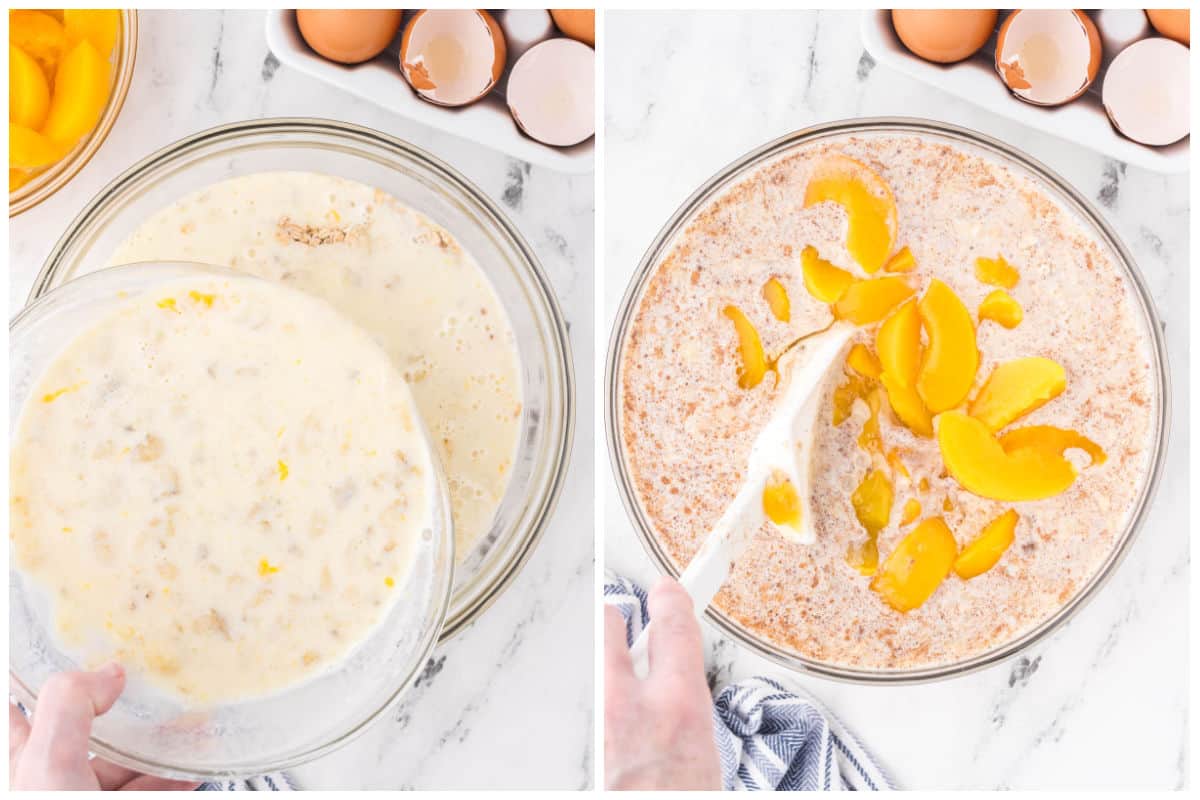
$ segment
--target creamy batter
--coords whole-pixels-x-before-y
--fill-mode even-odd
[[[1149,337],[1129,284],[1108,250],[1032,181],[981,153],[909,136],[877,134],[814,144],[758,168],[700,210],[656,267],[636,310],[621,358],[621,424],[627,465],[654,532],[677,564],[686,565],[742,483],[750,447],[782,393],[770,378],[748,391],[737,386],[737,337],[721,308],[732,303],[752,318],[768,354],[831,321],[828,306],[809,295],[801,279],[800,250],[810,244],[834,264],[862,275],[845,249],[846,214],[832,202],[804,208],[805,187],[813,167],[826,153],[843,153],[866,163],[892,186],[899,215],[898,245],[909,245],[919,267],[905,276],[920,293],[934,276],[947,283],[973,313],[991,289],[972,274],[975,257],[1001,254],[1020,269],[1020,282],[1010,293],[1024,308],[1025,320],[1011,331],[989,322],[978,325],[979,383],[1002,361],[1024,356],[1048,356],[1065,367],[1069,386],[1061,396],[1021,420],[1022,425],[1049,424],[1079,431],[1106,449],[1108,462],[1084,469],[1069,491],[1047,500],[1005,504],[971,495],[945,474],[935,440],[916,437],[885,412],[880,418],[883,442],[901,453],[912,479],[897,479],[891,522],[878,537],[884,557],[910,529],[900,526],[900,508],[915,498],[926,516],[943,515],[961,547],[1008,506],[1021,513],[1016,540],[993,569],[967,582],[950,576],[923,606],[904,615],[886,606],[846,559],[847,548],[865,537],[850,501],[872,460],[856,443],[868,411],[860,401],[842,426],[819,425],[813,467],[814,545],[796,544],[764,525],[715,600],[717,606],[755,634],[801,656],[832,664],[885,670],[953,663],[1003,644],[1051,616],[1083,587],[1112,550],[1147,479],[1157,405]],[[791,300],[791,321],[775,320],[763,299],[762,287],[772,276],[785,284]],[[827,409],[843,372],[835,369],[825,388]],[[872,344],[875,326],[859,331],[854,341]]]
[[[257,695],[286,687],[339,661],[378,623],[404,591],[415,543],[431,526],[437,484],[431,450],[418,427],[412,395],[388,357],[369,336],[327,305],[303,293],[244,277],[176,280],[131,299],[65,348],[39,378],[22,411],[11,454],[12,539],[15,562],[49,593],[60,637],[94,664],[114,658],[199,705]]]
[[[222,265],[295,287],[325,299],[370,333],[383,346],[408,381],[423,418],[431,432],[447,478],[455,526],[457,559],[461,562],[486,535],[509,482],[518,439],[522,408],[518,352],[506,313],[483,271],[446,230],[377,189],[333,176],[301,172],[265,172],[228,179],[186,197],[152,216],[115,251],[109,264],[156,260],[185,260]]]

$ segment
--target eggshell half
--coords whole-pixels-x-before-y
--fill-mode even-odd
[[[1189,48],[1171,39],[1155,37],[1136,42],[1115,57],[1106,72],[1102,89],[1103,104],[1115,128],[1128,138],[1143,144],[1158,146],[1172,144],[1190,133]]]
[[[503,71],[506,60],[506,44],[501,28],[487,11],[480,10],[450,10],[428,9],[417,12],[406,26],[401,42],[400,65],[405,78],[421,97],[436,104],[447,106],[462,106],[482,98],[494,87]]]
[[[595,91],[594,76],[596,51],[581,42],[566,38],[554,38],[531,47],[516,63],[510,73],[507,88],[507,101],[514,120],[531,137],[548,145],[569,146],[584,141],[594,134],[595,126],[594,107]]]
[[[1002,80],[1015,96],[1032,104],[1048,106],[1060,105],[1075,99],[1084,93],[1095,78],[1100,66],[1102,54],[1101,38],[1095,25],[1083,11],[1068,9],[1024,9],[1012,12],[1002,25],[998,35],[995,57],[995,67]]]

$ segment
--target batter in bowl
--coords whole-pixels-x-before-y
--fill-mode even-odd
[[[158,260],[199,262],[225,266],[305,291],[324,299],[370,333],[382,345],[407,380],[439,453],[449,488],[455,530],[456,560],[463,562],[487,534],[508,484],[517,448],[522,409],[518,351],[506,312],[481,268],[447,231],[378,189],[337,177],[305,172],[265,172],[232,178],[192,194],[148,218],[112,255],[110,265]]]
[[[1108,249],[1036,183],[983,152],[913,135],[871,134],[824,140],[797,148],[754,170],[699,209],[656,265],[636,306],[620,357],[619,410],[625,464],[654,534],[678,566],[686,566],[741,484],[750,446],[782,394],[771,363],[795,339],[866,307],[848,285],[883,278],[902,288],[882,313],[861,324],[847,363],[828,376],[824,389],[827,414],[815,442],[811,507],[817,542],[801,545],[764,525],[715,599],[715,605],[759,638],[813,661],[868,670],[900,670],[955,663],[1002,645],[1045,620],[1073,598],[1107,558],[1124,530],[1149,474],[1158,406],[1151,344],[1133,288]],[[1037,499],[1001,499],[966,488],[950,467],[939,438],[947,420],[972,424],[984,386],[1000,365],[1021,359],[1044,359],[1061,368],[1064,382],[1012,420],[997,419],[980,437],[995,452],[1012,429],[1036,428],[1064,447],[1047,459],[1075,479]],[[914,307],[955,305],[976,358],[959,393],[922,420],[904,419],[896,412],[894,387],[880,384],[880,328],[905,302]],[[900,597],[889,582],[909,556],[902,544],[919,528],[945,525],[939,541],[948,552],[926,597]],[[1003,543],[1010,510],[1019,517],[1012,536],[992,563],[957,559],[999,519],[991,537]],[[910,364],[923,374],[934,350],[930,318],[914,327],[924,354]]]
[[[407,384],[378,344],[332,308],[302,292],[244,277],[173,280],[130,300],[69,344],[38,380],[20,416],[11,453],[11,535],[15,564],[47,592],[62,642],[94,665],[113,658],[195,705],[229,701],[283,689],[337,663],[378,624],[403,594],[416,542],[430,535],[438,489],[435,464]]]

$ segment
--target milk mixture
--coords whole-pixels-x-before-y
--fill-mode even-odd
[[[783,392],[770,375],[752,388],[739,387],[739,339],[726,308],[740,308],[761,337],[763,351],[777,353],[798,336],[830,324],[830,307],[810,294],[801,275],[801,250],[810,245],[833,264],[850,271],[846,212],[836,203],[805,204],[806,185],[821,159],[842,153],[867,165],[892,187],[898,218],[896,245],[908,245],[917,265],[902,275],[920,296],[937,277],[962,300],[976,326],[980,361],[973,395],[999,362],[1041,356],[1061,364],[1068,378],[1065,392],[1021,419],[1019,425],[1052,425],[1076,431],[1102,447],[1108,460],[1091,465],[1068,450],[1080,473],[1068,490],[1048,499],[1003,504],[968,492],[946,472],[935,438],[917,436],[885,409],[878,416],[878,437],[895,465],[893,509],[877,540],[881,558],[894,551],[919,518],[941,516],[961,548],[1009,506],[1020,514],[1015,539],[992,569],[966,581],[951,574],[921,606],[903,613],[885,603],[847,556],[865,535],[851,497],[876,462],[861,446],[871,410],[859,399],[839,425],[825,416],[814,445],[812,498],[816,543],[801,545],[764,525],[717,596],[715,605],[756,635],[811,660],[866,669],[899,669],[953,663],[1007,642],[1049,617],[1086,584],[1116,544],[1148,475],[1158,400],[1149,339],[1131,287],[1108,250],[1032,181],[981,153],[907,135],[863,135],[810,145],[762,166],[701,209],[656,267],[638,304],[622,354],[619,391],[624,452],[639,502],[673,561],[685,567],[744,480],[749,448]],[[995,287],[981,282],[971,267],[979,257],[1002,257],[1020,269],[1020,280],[1007,292],[1023,307],[1024,320],[1011,329],[976,317],[976,309]],[[792,304],[786,322],[765,299],[771,278],[784,286]],[[824,386],[826,409],[852,371],[835,368]],[[860,329],[853,341],[874,346],[877,325]]]
[[[463,561],[489,530],[509,481],[518,440],[522,406],[518,352],[506,313],[483,271],[446,230],[377,189],[333,176],[300,172],[266,172],[228,179],[186,197],[152,216],[119,247],[110,260],[111,265],[151,260],[187,260],[226,266],[291,286],[323,298],[371,334],[383,346],[408,381],[423,418],[432,435],[447,478],[455,526],[457,561]]]
[[[39,378],[22,411],[11,454],[11,533],[15,563],[49,593],[58,635],[95,665],[113,658],[198,705],[250,696],[284,688],[338,662],[381,620],[404,593],[416,541],[431,528],[437,487],[431,449],[415,423],[415,404],[404,380],[378,344],[326,304],[298,291],[243,277],[178,279],[135,297],[69,344]]]

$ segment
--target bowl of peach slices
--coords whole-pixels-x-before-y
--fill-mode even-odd
[[[137,11],[106,9],[42,9],[9,11],[10,128],[9,161],[10,216],[14,216],[45,200],[77,174],[101,146],[121,109],[131,81],[135,59],[137,36]]]

